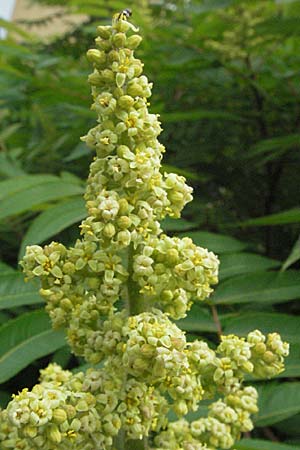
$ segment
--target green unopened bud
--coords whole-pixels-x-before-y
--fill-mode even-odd
[[[125,215],[128,211],[128,206],[129,208],[128,202],[125,198],[121,198],[119,201],[119,212],[121,215]]]
[[[62,438],[62,436],[59,429],[57,425],[51,424],[47,430],[47,433],[49,440],[55,444],[57,444],[61,442]]]
[[[27,436],[31,438],[34,438],[37,434],[37,427],[30,425],[26,425],[23,430],[25,436]]]
[[[126,21],[124,20],[118,20],[115,25],[115,29],[120,32],[126,33],[130,28],[130,24]]]
[[[91,85],[98,86],[102,86],[103,84],[103,80],[98,71],[94,71],[93,73],[88,76],[88,81]]]
[[[259,343],[254,346],[254,349],[255,353],[259,354],[260,355],[264,354],[266,351],[266,345],[262,342]]]
[[[65,407],[65,410],[67,414],[68,418],[68,419],[72,419],[76,415],[76,411],[75,407],[69,404],[68,403]]]
[[[267,363],[269,364],[274,362],[276,359],[276,355],[274,355],[271,351],[267,351],[263,356],[263,360]]]
[[[110,40],[104,40],[98,37],[98,38],[95,39],[95,41],[100,50],[105,51],[103,52],[108,52],[111,48],[112,46]]]
[[[112,33],[112,27],[110,26],[98,26],[97,28],[97,32],[98,36],[99,36],[104,39],[109,39]]]
[[[119,52],[118,51],[113,49],[114,50],[111,50],[108,54],[108,58],[110,62],[115,62],[113,61],[119,62],[120,58]]]
[[[102,77],[103,81],[108,82],[114,82],[114,75],[113,71],[109,70],[110,69],[106,69],[102,71],[101,70],[100,76]]]
[[[137,83],[133,83],[129,85],[127,89],[127,92],[129,95],[134,97],[139,96],[143,97],[144,95],[144,89]]]
[[[174,248],[168,250],[166,256],[167,262],[171,264],[175,264],[177,263],[179,259],[179,255],[178,251]]]
[[[129,231],[127,230],[123,230],[125,231],[120,231],[117,235],[117,241],[118,241],[120,245],[124,246],[128,246],[130,244],[131,240],[131,235]]]
[[[75,272],[76,268],[75,270],[75,266],[74,264],[70,262],[66,262],[63,266],[62,269],[65,274],[71,275]]]
[[[114,225],[110,223],[106,224],[103,230],[103,233],[106,237],[111,238],[115,235],[116,231]]]
[[[176,402],[173,407],[174,411],[175,411],[176,415],[180,417],[186,415],[188,412],[188,408],[186,402],[183,400]]]
[[[127,216],[121,216],[118,220],[117,222],[118,226],[122,229],[126,229],[129,228],[132,222],[130,218]]]
[[[132,364],[134,369],[140,371],[147,369],[148,365],[148,362],[145,360],[141,358],[136,358]]]
[[[87,56],[88,60],[96,64],[103,63],[106,61],[106,57],[104,52],[97,49],[89,49],[87,53]]]
[[[133,106],[134,102],[134,100],[131,96],[127,95],[123,95],[118,99],[118,103],[121,108],[125,109],[129,109]]]
[[[154,347],[148,344],[144,344],[143,346],[142,344],[141,350],[140,348],[142,355],[143,355],[147,357],[150,357],[154,355]]]
[[[66,421],[68,417],[67,418],[67,414],[65,410],[61,408],[58,408],[53,411],[52,421],[53,420],[56,424],[60,424]]]
[[[184,198],[184,197],[183,193],[176,191],[171,191],[169,198],[172,202],[173,203],[181,204],[183,202]]]
[[[140,44],[142,40],[142,37],[139,35],[133,35],[129,37],[128,37],[126,42],[126,46],[130,49],[136,49]]]
[[[163,290],[161,295],[162,301],[167,302],[171,301],[173,298],[173,292],[170,290]]]
[[[112,38],[112,43],[117,47],[124,47],[126,42],[126,35],[124,33],[120,32],[118,33],[116,33]]]
[[[65,311],[70,311],[73,307],[73,305],[69,298],[63,298],[60,303],[60,307]]]

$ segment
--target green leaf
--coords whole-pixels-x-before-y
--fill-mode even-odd
[[[207,180],[207,176],[203,174],[197,174],[186,169],[184,169],[174,166],[167,164],[162,164],[162,170],[168,173],[175,173],[179,175],[183,176],[187,179],[194,180],[196,180],[204,182]]]
[[[9,157],[11,156],[6,152],[2,152],[4,153],[0,153],[0,175],[6,178],[7,177],[9,178],[13,176],[14,178],[17,174],[21,176],[25,174],[24,170],[20,167],[20,164],[14,159]]]
[[[48,315],[43,311],[40,310],[24,314],[15,319],[8,322],[0,328],[0,383],[5,382],[21,370],[37,359],[53,352],[65,345],[65,335],[63,331],[54,331],[51,327],[50,321]]]
[[[300,316],[295,316],[277,313],[255,312],[244,313],[240,312],[235,316],[228,318],[223,318],[222,322],[224,333],[229,334],[235,334],[239,336],[246,336],[251,330],[258,329],[264,333],[277,332],[281,335],[282,338],[290,343],[296,343],[300,344]]]
[[[259,398],[258,403],[259,411],[253,418],[256,426],[263,427],[272,425],[296,414],[300,411],[300,382],[288,382],[284,383],[270,383],[258,386],[258,390]]]
[[[29,284],[24,281],[24,275],[20,272],[16,271],[10,267],[9,269],[5,269],[0,271],[0,309],[10,308],[18,306],[34,304],[43,303],[43,300],[40,296],[38,292],[39,287],[39,283],[35,280],[31,280]]]
[[[300,143],[300,134],[292,134],[273,138],[260,141],[250,148],[246,156],[246,158],[257,156],[274,151],[288,150],[293,147],[299,147]]]
[[[188,230],[195,227],[197,225],[194,223],[181,218],[179,219],[173,219],[169,217],[166,217],[161,223],[162,228],[167,231],[179,231]]]
[[[296,299],[300,297],[300,272],[291,270],[286,272],[266,272],[240,276],[228,279],[219,285],[212,296],[212,302],[218,304],[224,304],[247,303],[256,302],[264,304],[267,303],[281,303]]]
[[[196,231],[192,231],[184,234],[184,235],[180,233],[180,236],[187,236],[193,239],[194,243],[199,246],[207,248],[212,251],[218,254],[225,253],[230,253],[237,252],[241,251],[247,247],[247,244],[229,236],[207,232]]]
[[[40,244],[73,224],[78,222],[88,215],[85,208],[85,203],[82,196],[64,201],[49,208],[38,216],[37,218],[33,220],[23,239],[19,255],[19,259],[23,256],[27,245],[34,244]]]
[[[290,348],[290,352],[288,356],[285,360],[285,371],[280,374],[277,378],[291,378],[300,377],[300,345],[298,344],[291,343]]]
[[[234,446],[236,450],[300,450],[300,447],[296,446],[293,445],[293,446],[285,444],[281,444],[277,442],[273,442],[256,439],[242,439],[241,441],[237,442]]]
[[[5,391],[0,390],[0,408],[5,408],[9,402],[11,398],[11,394]]]
[[[282,266],[281,270],[284,271],[300,259],[300,236],[299,236],[292,249],[289,255],[286,260]]]
[[[281,422],[278,423],[273,427],[277,430],[286,435],[287,434],[292,437],[300,437],[300,430],[299,426],[300,420],[300,414],[291,417]]]
[[[296,223],[300,223],[300,208],[296,208],[288,210],[278,213],[247,220],[239,223],[238,226],[271,226],[289,224]]]
[[[27,175],[14,177],[4,181],[0,182],[0,200],[4,199],[9,196],[16,193],[27,189],[36,185],[51,182],[55,182],[58,178],[53,175],[42,174],[44,175]]]
[[[238,275],[249,273],[256,272],[278,267],[280,266],[280,262],[260,255],[248,253],[239,253],[235,254],[225,254],[220,257],[220,271],[219,276],[221,280]]]
[[[194,305],[188,313],[187,317],[176,322],[179,327],[180,328],[188,332],[217,332],[216,326],[210,313],[207,308],[202,308],[197,305]]]
[[[12,215],[19,214],[32,209],[46,202],[57,200],[65,197],[77,195],[83,193],[83,188],[77,184],[64,181],[64,180],[57,179],[57,180],[46,183],[39,184],[27,188],[21,191],[17,192],[2,200],[0,212],[0,221]]]
[[[33,35],[29,33],[24,30],[19,26],[16,23],[9,21],[4,20],[6,19],[0,18],[0,27],[1,27],[7,30],[11,33],[13,32],[19,35],[24,38],[29,40],[33,40]]]
[[[18,123],[14,123],[16,124],[13,124],[4,128],[0,133],[0,141],[5,141],[17,131],[18,131],[22,124]]]
[[[169,123],[187,121],[197,121],[203,119],[222,119],[226,120],[240,122],[244,119],[240,116],[229,113],[225,111],[201,110],[196,110],[194,111],[181,111],[170,113],[161,113],[163,123]]]

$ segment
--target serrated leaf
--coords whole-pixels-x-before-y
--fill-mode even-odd
[[[0,383],[5,382],[24,368],[37,359],[53,352],[59,348],[65,345],[65,336],[63,331],[54,331],[51,327],[50,321],[48,315],[43,311],[36,311],[24,314],[15,319],[8,322],[0,328]]]
[[[195,244],[208,249],[218,254],[238,252],[244,250],[248,244],[229,236],[208,232],[195,231],[185,232],[184,234],[180,233],[179,236],[187,236],[191,238]]]
[[[222,322],[224,333],[229,334],[235,334],[239,336],[246,336],[251,330],[258,329],[264,333],[277,332],[281,335],[282,338],[290,343],[296,343],[300,344],[300,316],[295,316],[277,313],[255,312],[244,313],[240,312],[235,317],[223,318]]]
[[[282,212],[265,216],[247,220],[239,223],[238,226],[272,226],[288,224],[296,223],[300,223],[300,208],[296,208],[288,210]]]
[[[69,183],[63,180],[57,179],[58,180],[29,187],[19,192],[13,194],[1,201],[0,217],[0,221],[12,215],[19,214],[32,209],[46,202],[57,200],[65,197],[78,195],[83,193],[83,188],[77,184],[73,183]]]
[[[300,382],[285,382],[287,383],[274,384],[270,383],[258,386],[258,390],[259,398],[258,403],[259,411],[253,418],[256,426],[263,427],[272,425],[296,414],[300,411]]]
[[[240,276],[228,279],[218,286],[211,298],[212,302],[218,304],[252,303],[253,302],[272,304],[285,302],[296,299],[300,297],[300,272],[291,270],[286,272],[266,272]]]
[[[242,439],[241,441],[237,442],[234,446],[236,450],[300,450],[300,447],[296,446],[293,445],[293,446],[285,444],[280,444],[282,443],[268,441],[256,439]]]
[[[235,254],[225,254],[220,257],[220,269],[219,276],[220,280],[224,280],[224,279],[238,275],[249,273],[256,272],[278,267],[280,266],[280,262],[260,255],[248,253],[239,253]]]
[[[38,292],[39,288],[39,283],[35,280],[31,280],[29,284],[24,281],[24,275],[20,272],[13,269],[7,269],[3,268],[5,269],[0,271],[0,309],[10,308],[18,306],[34,304],[43,303],[43,300],[40,296]]]
[[[23,239],[19,255],[19,259],[23,256],[27,245],[34,244],[40,244],[73,224],[82,220],[87,214],[85,207],[85,203],[82,196],[64,201],[49,208],[38,216],[37,218],[33,220]]]
[[[299,237],[295,243],[289,255],[283,265],[281,270],[284,271],[289,267],[300,259],[300,235]]]

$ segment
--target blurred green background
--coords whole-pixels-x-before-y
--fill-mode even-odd
[[[172,1],[36,0],[28,3],[28,19],[11,23],[0,20],[0,25],[8,30],[7,38],[0,42],[0,229],[0,325],[0,401],[5,406],[10,393],[26,385],[31,386],[36,382],[39,368],[54,360],[71,369],[81,363],[64,345],[63,336],[52,331],[47,318],[43,312],[37,286],[25,284],[17,263],[27,244],[43,244],[55,239],[71,246],[79,235],[78,224],[85,214],[82,196],[90,162],[93,156],[80,139],[95,123],[95,115],[90,109],[91,99],[87,76],[91,69],[85,57],[86,50],[93,46],[96,25],[109,23],[113,13],[127,7],[133,10],[132,22],[138,25],[144,40],[136,55],[145,63],[145,73],[154,84],[150,110],[161,115],[163,131],[160,140],[167,148],[163,169],[183,174],[194,189],[194,201],[185,208],[182,220],[164,222],[165,229],[171,233],[191,235],[197,243],[218,253],[221,260],[220,284],[211,300],[216,305],[223,330],[241,335],[256,327],[266,332],[279,331],[292,345],[287,371],[270,384],[256,383],[261,393],[260,412],[255,421],[258,429],[235,448],[242,450],[284,450],[300,448],[300,327],[299,307],[300,289],[300,204],[299,170],[300,166],[300,0],[184,0]],[[191,335],[203,336],[213,344],[217,341],[216,325],[209,310],[197,306],[181,324]],[[30,18],[30,6],[64,6],[44,14],[42,18]],[[53,35],[44,35],[43,30],[52,25]],[[58,18],[67,25],[61,27],[54,21]]]

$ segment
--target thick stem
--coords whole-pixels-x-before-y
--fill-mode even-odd
[[[133,279],[133,270],[134,252],[134,248],[132,244],[128,247],[127,256],[127,269],[129,276],[128,275],[127,285],[124,294],[124,298],[128,316],[139,314],[145,310],[145,305],[141,298],[139,294],[139,288],[137,284]],[[125,432],[121,429],[118,435],[115,440],[115,445],[117,450],[149,450],[148,440],[145,436],[142,440],[135,440],[125,441]],[[124,375],[124,384],[126,383],[127,375]]]

